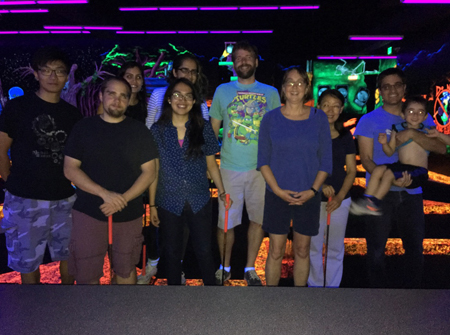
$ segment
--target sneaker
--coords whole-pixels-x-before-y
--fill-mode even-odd
[[[186,281],[185,274],[182,270],[181,275],[181,285],[186,285]]]
[[[255,270],[250,270],[246,272],[245,271],[244,278],[246,281],[248,286],[262,286],[262,285],[261,281]]]
[[[364,215],[381,216],[382,212],[380,208],[373,203],[374,202],[369,199],[371,198],[361,198],[351,202],[350,211],[351,214],[361,216],[359,215]]]
[[[221,269],[220,269],[215,272],[215,277],[216,285],[222,285],[222,273],[224,272],[223,278],[224,276],[224,281],[226,281],[230,279],[231,277],[231,273],[225,270]]]
[[[144,285],[148,285],[150,282],[153,276],[155,276],[157,273],[157,268],[156,266],[152,266],[149,262],[146,266],[146,274],[145,276],[141,275],[138,276],[137,280],[137,284]]]

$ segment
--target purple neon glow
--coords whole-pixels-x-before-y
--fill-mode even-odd
[[[238,7],[200,7],[200,10],[215,11],[221,11],[234,10],[238,10]]]
[[[179,34],[207,34],[210,32],[206,31],[178,31]]]
[[[355,56],[318,56],[317,59],[325,60],[334,59],[356,59],[359,57]]]
[[[88,31],[85,30],[81,32],[84,34],[89,34],[92,32]]]
[[[82,31],[72,30],[68,30],[66,31],[62,30],[58,30],[56,31],[49,31],[53,34],[80,34],[81,32]]]
[[[211,34],[237,34],[241,33],[241,31],[210,31]]]
[[[403,36],[349,36],[349,40],[402,40],[403,38]]]
[[[253,30],[251,31],[242,31],[242,33],[273,33],[273,30]]]
[[[18,34],[18,31],[0,31],[0,34]]]
[[[189,11],[198,10],[198,8],[196,7],[159,7],[159,10],[164,11]]]
[[[155,11],[159,9],[156,7],[119,7],[119,10],[122,11]]]
[[[84,29],[95,30],[121,30],[124,28],[122,27],[118,27],[98,26],[85,26]]]
[[[280,10],[307,10],[314,9],[318,9],[321,7],[318,5],[314,5],[310,6],[280,6]]]
[[[1,7],[2,6],[7,5],[32,5],[36,4],[36,1],[3,1],[5,2],[0,2]]]
[[[76,30],[81,30],[84,28],[80,26],[44,26],[44,29],[52,30],[56,30],[60,29],[69,30],[71,29]]]
[[[117,34],[145,34],[145,31],[116,31]]]
[[[247,6],[243,7],[239,7],[241,11],[242,10],[278,10],[278,6]]]
[[[47,31],[19,31],[20,34],[48,34],[51,32]]]
[[[403,0],[401,1],[405,4],[450,4],[450,0]]]
[[[40,0],[42,1],[37,1],[38,4],[87,4],[88,2],[88,0],[54,0],[56,1]]]
[[[10,13],[9,12],[8,10],[0,10],[0,14],[6,13]]]
[[[148,31],[145,33],[150,34],[175,34],[178,32],[176,31]]]
[[[49,11],[46,9],[27,9],[23,10],[10,10],[10,13],[46,13]]]
[[[397,59],[397,56],[360,56],[357,58],[362,59]]]

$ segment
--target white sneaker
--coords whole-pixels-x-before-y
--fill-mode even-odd
[[[146,274],[145,276],[141,275],[138,276],[137,280],[137,284],[144,285],[148,285],[150,282],[153,276],[155,276],[157,273],[157,266],[152,266],[149,262],[146,266]]]

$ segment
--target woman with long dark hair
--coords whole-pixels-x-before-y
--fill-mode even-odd
[[[180,78],[184,78],[190,81],[194,86],[199,95],[200,99],[199,103],[201,107],[201,111],[204,119],[209,121],[208,108],[204,100],[207,93],[207,87],[208,85],[206,76],[202,73],[202,67],[198,59],[195,55],[188,53],[177,55],[174,60],[172,69],[169,73],[167,80],[169,84]],[[147,127],[150,128],[160,117],[162,113],[163,103],[163,99],[167,89],[167,87],[161,87],[163,88],[158,88],[153,91],[149,100],[146,123]]]
[[[308,287],[322,287],[325,282],[325,287],[339,287],[342,278],[344,250],[344,239],[351,201],[349,191],[353,184],[356,174],[356,150],[353,136],[343,125],[341,114],[344,108],[345,100],[344,96],[336,89],[330,89],[323,92],[318,99],[318,108],[323,110],[328,118],[332,140],[333,170],[331,175],[327,177],[322,187],[322,196],[320,216],[319,234],[311,238],[310,259],[310,271],[308,281]],[[323,260],[322,255],[323,245],[326,240],[325,232],[327,224],[327,215],[331,214],[327,252],[326,278],[324,282]]]
[[[166,264],[166,273],[169,285],[181,285],[181,262],[183,250],[184,225],[188,225],[194,249],[202,274],[204,285],[215,285],[215,269],[212,253],[212,241],[211,210],[209,185],[206,175],[207,170],[217,186],[220,200],[225,202],[225,192],[219,170],[214,156],[219,150],[218,143],[210,123],[201,118],[200,97],[192,83],[184,78],[176,80],[169,85],[164,97],[162,114],[158,121],[151,128],[160,156],[157,160],[157,178],[150,187],[151,220],[153,225],[161,228],[162,248]]]

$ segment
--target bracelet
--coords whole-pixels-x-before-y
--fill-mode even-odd
[[[449,155],[450,155],[450,145],[446,145],[446,154]]]
[[[226,193],[225,191],[223,192],[220,194],[219,193],[219,197],[221,197],[227,194]]]
[[[151,205],[148,207],[153,207],[158,208],[156,205]]]
[[[312,187],[309,189],[312,190],[314,193],[315,196],[318,192],[317,190]]]

